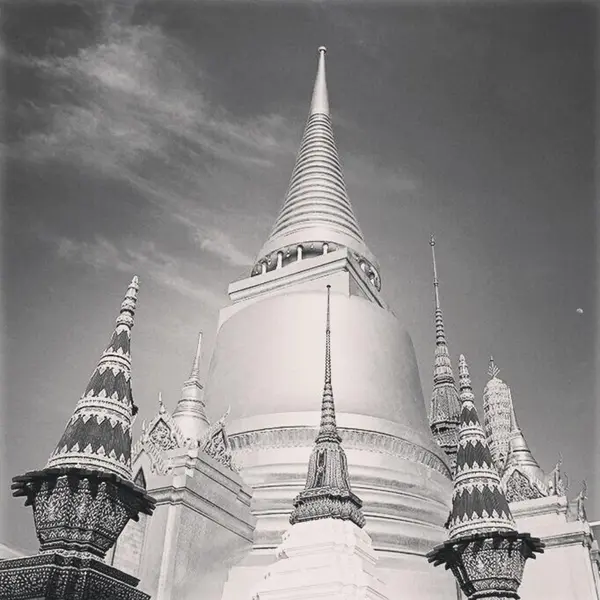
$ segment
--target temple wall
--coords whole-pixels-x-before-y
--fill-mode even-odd
[[[167,475],[148,476],[148,491],[157,501],[157,506],[147,528],[140,578],[140,588],[150,594],[153,600],[196,600],[199,596],[204,600],[220,600],[229,569],[251,548],[254,520],[250,512],[250,491],[237,474],[202,452],[192,451],[171,451],[172,471]]]
[[[511,508],[519,531],[524,531],[541,538],[546,544],[545,552],[533,560],[527,561],[522,584],[519,590],[522,600],[566,600],[600,600],[600,594],[597,588],[597,579],[594,575],[594,569],[599,568],[591,561],[590,548],[593,540],[588,523],[580,521],[571,521],[567,519],[567,511],[568,503],[566,497],[551,497],[512,503]]]

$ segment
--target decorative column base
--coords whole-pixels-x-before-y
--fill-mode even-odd
[[[277,550],[277,561],[269,567],[264,579],[258,586],[253,596],[255,600],[309,600],[326,597],[330,600],[387,600],[384,590],[384,585],[375,575],[376,556],[367,533],[350,521],[328,518],[294,524],[284,535],[282,543]]]
[[[94,558],[74,553],[52,552],[21,558],[0,561],[0,600],[149,600],[150,596],[136,588],[139,580],[116,569]]]

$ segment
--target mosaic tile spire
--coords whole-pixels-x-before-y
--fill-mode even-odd
[[[327,291],[325,366],[324,388],[322,398],[320,428],[309,460],[308,473],[305,488],[294,500],[294,509],[290,518],[290,524],[327,518],[331,518],[351,521],[361,528],[366,524],[362,510],[362,502],[351,490],[346,456],[341,444],[341,438],[337,430],[331,371],[330,288],[328,284]]]
[[[186,439],[199,440],[210,425],[205,412],[205,406],[203,398],[203,387],[200,381],[200,361],[202,342],[202,333],[199,333],[195,356],[193,362],[191,372],[189,377],[185,382],[182,389],[182,395],[173,414],[173,419]]]
[[[514,502],[548,496],[547,476],[538,464],[529,448],[523,433],[517,421],[513,405],[511,408],[511,414],[512,430],[506,464],[501,479],[508,502]]]
[[[325,61],[326,48],[320,46],[317,72],[308,119],[284,203],[269,238],[259,253],[252,274],[256,275],[293,261],[345,247],[353,252],[367,275],[378,290],[380,286],[379,269],[376,260],[367,247],[350,202],[344,180],[334,137],[329,107]]]
[[[493,357],[490,357],[488,373],[490,378],[484,389],[483,397],[484,427],[492,457],[498,471],[503,472],[508,452],[512,429],[512,401],[510,387],[498,377],[500,370],[495,363]]]
[[[452,511],[449,522],[450,539],[481,532],[502,532],[515,531],[515,526],[511,512],[500,484],[500,478],[493,462],[476,410],[468,368],[465,358],[462,354],[459,360],[460,397],[462,404],[459,439],[452,505]]]
[[[132,478],[131,467],[131,427],[137,408],[133,401],[131,386],[131,336],[139,287],[138,276],[134,276],[129,286],[122,304],[115,328],[109,343],[92,375],[84,393],[76,407],[55,450],[51,455],[46,468],[76,467],[116,474],[128,480]]]
[[[455,464],[458,438],[458,429],[461,406],[456,387],[445,331],[439,295],[439,284],[435,252],[435,239],[433,234],[430,239],[432,254],[434,283],[436,343],[434,364],[433,387],[431,401],[429,421],[432,432],[439,446],[445,451],[453,469]]]

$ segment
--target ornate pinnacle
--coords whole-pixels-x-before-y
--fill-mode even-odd
[[[164,405],[162,396],[162,392],[159,392],[158,396],[159,410],[159,414],[164,414],[166,413],[166,409]]]
[[[321,417],[320,426],[310,458],[305,489],[294,499],[294,509],[289,521],[293,525],[299,522],[329,518],[349,520],[362,528],[366,522],[361,510],[362,502],[351,490],[346,456],[342,447],[336,424],[335,411],[331,380],[330,305],[330,285],[327,289],[326,341],[325,348],[325,379],[321,409]]]
[[[499,374],[500,370],[495,364],[493,356],[490,356],[489,362],[488,373],[488,374],[491,380],[492,379],[497,378],[498,374]]]
[[[327,285],[326,333],[325,356],[325,373],[323,394],[322,399],[320,429],[316,441],[333,441],[340,442],[341,440],[337,430],[334,401],[333,397],[331,373],[331,341],[330,318],[330,290],[331,286]]]

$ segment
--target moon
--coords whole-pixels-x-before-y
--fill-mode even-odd
[[[583,314],[583,312],[584,312],[582,308],[577,308],[576,311],[578,314]]]

